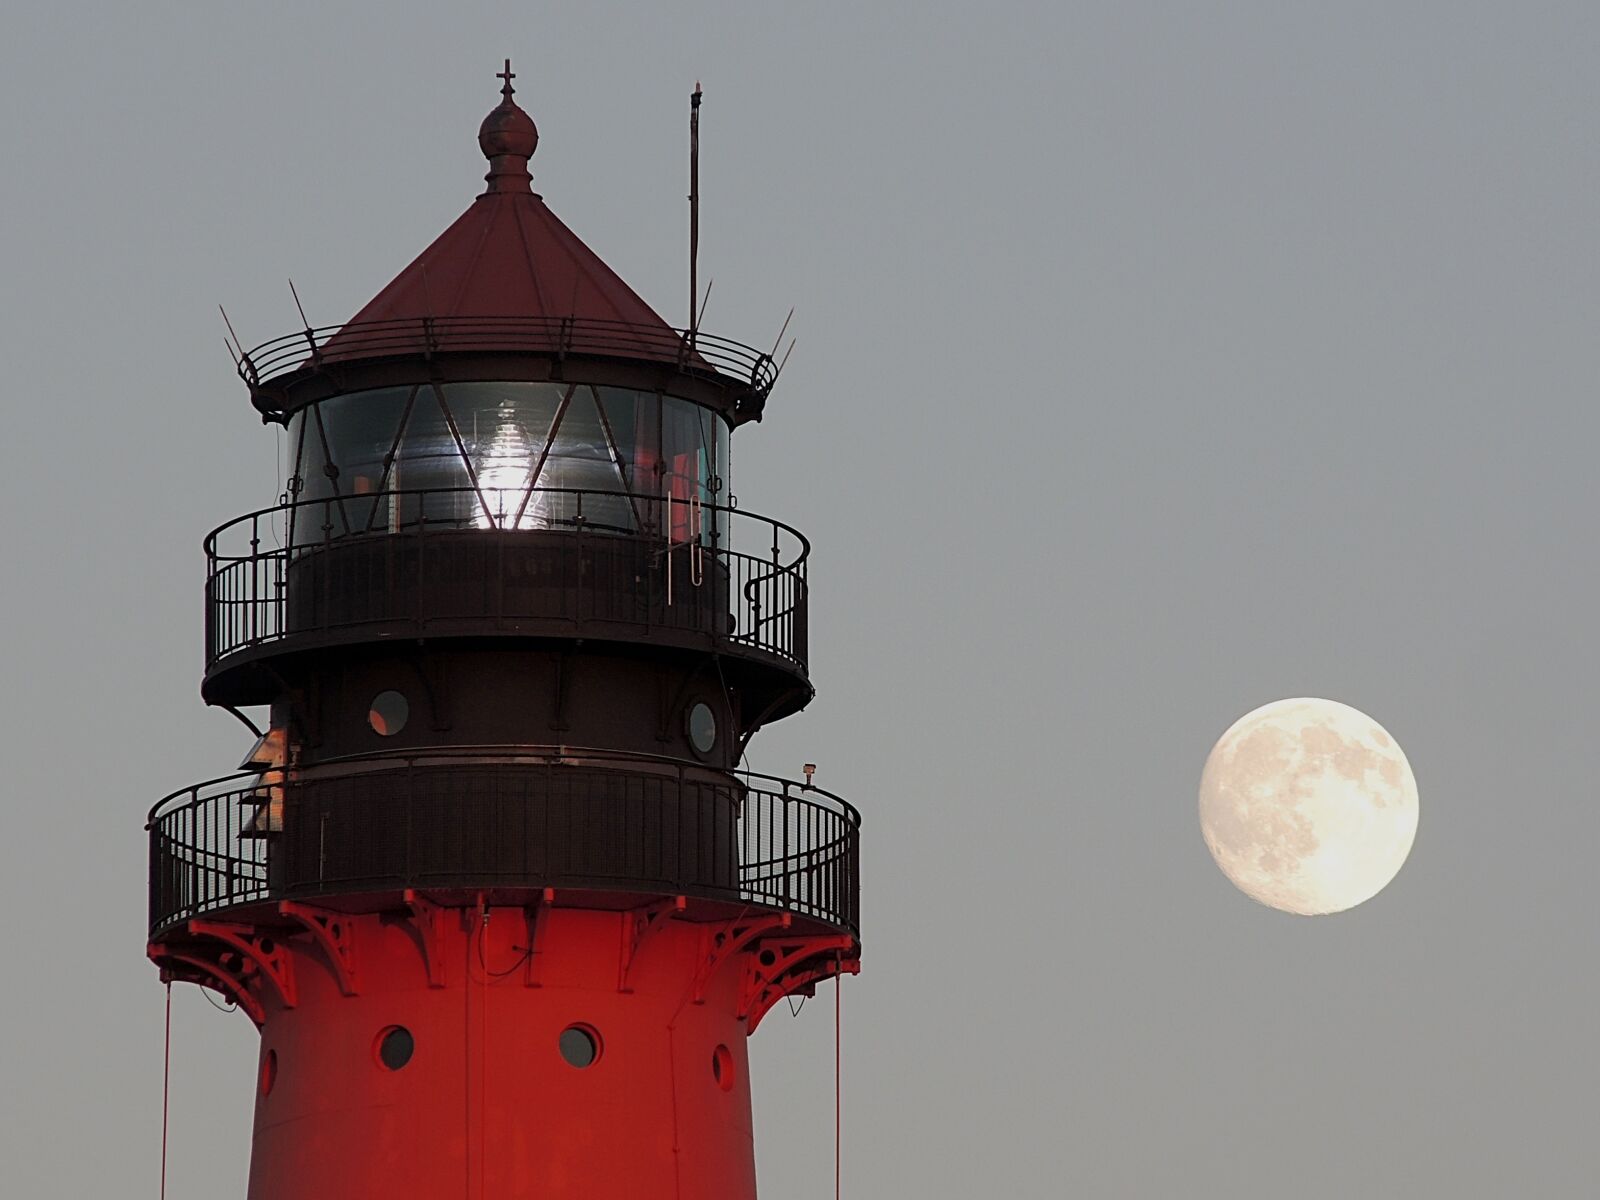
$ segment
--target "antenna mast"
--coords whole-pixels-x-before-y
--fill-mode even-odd
[[[697,334],[699,303],[697,280],[698,234],[698,151],[698,133],[699,113],[702,97],[701,85],[698,80],[691,95],[690,134],[690,232],[689,265],[690,301],[689,309],[691,344]]]

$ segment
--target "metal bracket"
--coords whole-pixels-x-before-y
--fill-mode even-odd
[[[284,901],[278,905],[279,913],[296,921],[309,933],[322,949],[343,995],[352,996],[357,995],[353,937],[342,914],[324,911],[294,902]]]
[[[567,709],[573,670],[572,660],[574,647],[572,643],[564,643],[561,649],[555,653],[555,668],[553,681],[554,699],[553,714],[548,726],[554,731],[563,732],[571,728],[567,718]]]
[[[734,749],[734,762],[741,761],[752,738],[762,727],[768,718],[786,704],[792,702],[796,696],[802,697],[802,708],[806,702],[807,689],[797,688],[785,688],[758,713],[751,719],[746,720],[744,731]]]
[[[524,987],[535,988],[542,986],[538,978],[538,968],[542,950],[542,942],[546,922],[542,917],[545,909],[553,907],[556,891],[552,888],[544,888],[539,901],[523,907],[528,950],[524,974]]]
[[[737,1017],[747,1020],[748,1032],[753,1033],[764,1015],[783,997],[798,992],[812,996],[817,982],[842,974],[858,974],[860,968],[859,949],[853,937],[842,935],[780,940],[753,957],[747,963],[740,994]]]
[[[641,907],[622,914],[618,980],[618,993],[630,993],[634,990],[627,985],[628,974],[643,945],[676,915],[685,911],[687,906],[687,896],[678,895],[651,905]]]
[[[417,654],[408,658],[408,664],[419,681],[428,705],[430,728],[435,731],[449,731],[452,727],[451,712],[448,707],[448,691],[445,684],[443,664],[430,657],[426,645],[420,646]]]
[[[403,899],[411,914],[418,935],[429,987],[442,988],[446,986],[445,961],[442,942],[446,909],[424,898],[413,889],[405,889]]]
[[[284,1007],[295,1008],[297,997],[292,958],[287,950],[269,935],[260,932],[250,926],[221,922],[190,920],[186,927],[190,936],[214,938],[232,947],[244,955],[260,969],[263,977],[272,983]]]
[[[178,952],[164,945],[152,944],[147,947],[147,957],[162,967],[163,974],[178,980],[190,982],[217,992],[238,1005],[259,1029],[265,1022],[265,1010],[240,977],[217,963],[195,955]],[[166,963],[181,964],[183,969],[170,968]]]
[[[320,738],[312,736],[316,731],[312,718],[314,705],[308,704],[304,695],[297,689],[293,688],[285,677],[272,667],[270,660],[263,659],[256,662],[251,668],[264,674],[276,686],[279,697],[287,704],[289,725],[298,730],[301,743],[309,745],[320,745]]]
[[[672,740],[674,721],[679,718],[683,703],[702,676],[709,674],[709,666],[714,664],[720,666],[714,653],[696,659],[692,669],[684,675],[671,698],[661,705],[658,714],[660,718],[656,735],[658,741],[665,742]],[[658,688],[657,697],[659,703],[662,693]],[[733,705],[729,700],[729,710],[733,711]]]
[[[695,1004],[704,1003],[705,990],[723,963],[755,939],[776,929],[788,929],[792,924],[792,914],[785,913],[741,924],[738,919],[728,922],[721,928],[710,935],[712,946],[695,977],[691,998]]]

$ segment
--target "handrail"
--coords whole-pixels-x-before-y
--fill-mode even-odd
[[[669,755],[562,744],[543,746],[508,743],[476,743],[431,747],[413,752],[372,751],[320,759],[311,770],[358,768],[369,764],[381,770],[433,765],[442,761],[579,765],[597,762],[625,766],[640,764],[671,771],[679,777],[717,775],[778,785],[780,795],[796,792],[815,797],[838,809],[853,825],[860,826],[860,812],[849,800],[817,785],[744,768],[721,771],[701,763]],[[148,811],[146,829],[162,814],[168,801],[221,784],[276,775],[285,769],[276,768],[263,771],[238,771],[178,789],[157,801]]]
[[[238,516],[207,534],[207,667],[234,653],[293,636],[395,621],[438,627],[439,621],[556,620],[651,623],[665,630],[704,635],[737,649],[754,649],[805,667],[809,542],[799,530],[775,519],[721,504],[690,503],[681,515],[674,495],[572,488],[487,488],[476,486],[392,490],[289,501]],[[520,555],[535,554],[558,570],[574,553],[600,557],[619,565],[611,586],[629,594],[587,595],[581,587],[538,593],[496,587],[459,612],[409,603],[421,596],[424,557],[449,549],[440,537],[471,537],[479,533],[504,533],[505,545],[476,569],[494,574]],[[416,539],[417,553],[397,560],[397,571],[385,573],[374,606],[346,605],[316,556],[324,551],[365,544],[373,554],[401,554],[402,538]],[[587,542],[531,538],[535,535],[596,535]],[[579,576],[583,586],[602,587],[593,572]],[[672,569],[679,550],[687,557],[687,572]],[[674,573],[688,576],[680,589]],[[680,537],[679,516],[689,531]]]
[[[411,524],[529,531],[542,528],[579,528],[618,533],[648,533],[653,530],[598,524],[582,515],[586,496],[592,509],[595,501],[620,500],[663,503],[663,496],[635,491],[550,487],[540,485],[530,488],[475,488],[471,486],[399,489],[362,493],[341,493],[327,497],[283,502],[244,513],[211,530],[202,542],[208,559],[230,560],[251,557],[246,554],[227,555],[218,550],[218,541],[247,522],[256,523],[315,509],[336,512],[341,507],[377,506],[379,501],[420,499],[424,506]],[[577,514],[534,527],[518,521],[502,502],[491,509],[480,501],[473,513],[429,518],[424,510],[427,497],[452,497],[469,500],[493,496],[502,501],[509,495],[520,497],[526,494],[572,498]],[[725,519],[730,532],[741,521],[767,526],[774,535],[770,549],[774,566],[784,570],[802,565],[809,556],[811,546],[805,535],[792,525],[744,508],[701,503],[699,509]],[[389,529],[353,529],[347,525],[339,537],[387,533]],[[784,555],[779,539],[785,535],[799,545]],[[719,538],[725,521],[713,520],[711,535]],[[672,497],[667,496],[667,518],[670,523]],[[488,526],[474,524],[481,519],[491,522]],[[501,524],[510,516],[511,525]],[[252,530],[252,543],[258,540]]]
[[[327,364],[412,354],[463,352],[512,352],[636,359],[672,364],[684,374],[711,378],[764,397],[776,381],[777,367],[770,355],[737,342],[698,331],[613,320],[532,316],[460,316],[374,320],[311,328],[269,340],[239,355],[237,366],[240,377],[255,392],[290,375]]]
[[[857,929],[859,813],[850,803],[819,788],[756,772],[720,772],[676,759],[559,747],[473,747],[396,756],[357,755],[308,768],[236,773],[172,792],[151,809],[146,826],[151,839],[151,931],[212,911],[304,895],[348,894],[430,882],[441,886],[545,886],[559,876],[568,885],[655,892],[666,890],[790,911],[852,930]],[[497,830],[519,828],[521,836],[466,840],[477,850],[469,857],[440,859],[440,848],[478,820]],[[654,827],[662,840],[641,859],[637,848],[593,840],[596,828]],[[369,838],[373,824],[394,829],[389,837]],[[441,780],[456,780],[459,790],[440,792]],[[606,781],[630,779],[622,789]]]

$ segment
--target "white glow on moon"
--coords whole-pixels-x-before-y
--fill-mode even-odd
[[[1223,873],[1243,892],[1264,904],[1293,914],[1314,915],[1344,911],[1373,897],[1391,881],[1407,859],[1415,837],[1419,812],[1417,784],[1407,759],[1395,740],[1375,721],[1354,708],[1326,699],[1299,698],[1276,701],[1244,715],[1223,734],[1206,760],[1199,795],[1200,824],[1206,842]]]

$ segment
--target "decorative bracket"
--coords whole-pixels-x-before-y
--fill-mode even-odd
[[[571,678],[574,670],[572,662],[574,646],[570,643],[565,643],[555,656],[555,667],[553,681],[553,711],[549,726],[553,731],[564,732],[570,728],[567,718],[568,701],[571,688]]]
[[[676,915],[685,911],[687,906],[687,896],[678,895],[651,905],[644,906],[622,914],[618,983],[619,993],[631,993],[633,989],[627,985],[628,974],[643,945]]]
[[[214,938],[237,950],[258,967],[263,977],[273,985],[284,1007],[291,1008],[297,1004],[297,990],[294,977],[292,959],[287,950],[268,934],[262,933],[250,926],[223,922],[191,920],[187,924],[187,932],[192,936]]]
[[[779,915],[764,918],[741,924],[738,919],[728,922],[711,936],[712,946],[695,978],[691,998],[696,1005],[703,1003],[706,988],[723,963],[753,940],[777,929],[788,929],[792,924],[792,914],[786,912]]]
[[[418,936],[429,986],[435,988],[446,987],[443,939],[447,909],[424,898],[415,889],[405,889],[403,899],[411,913]]]
[[[428,659],[426,645],[421,653],[410,660],[410,664],[423,690],[428,707],[430,728],[436,731],[449,731],[452,727],[451,714],[442,698],[448,695],[448,691],[442,685],[443,666]]]
[[[753,1033],[764,1015],[783,997],[797,992],[811,996],[818,981],[839,975],[860,973],[859,949],[853,937],[840,935],[776,940],[747,962],[739,1000],[738,1017],[748,1020],[747,1031]]]
[[[675,717],[680,713],[685,699],[704,674],[709,674],[708,667],[718,664],[716,655],[709,654],[696,659],[692,670],[685,675],[679,684],[674,695],[659,709],[659,722],[656,736],[659,741],[666,742],[670,740]],[[670,530],[667,550],[659,553],[671,554]],[[724,702],[729,703],[725,694]]]
[[[259,1000],[254,997],[240,977],[217,962],[195,955],[178,952],[165,945],[152,944],[147,947],[147,954],[162,970],[163,977],[193,983],[217,992],[240,1007],[259,1029],[264,1023],[265,1011]]]
[[[524,987],[535,988],[542,986],[538,978],[538,968],[542,951],[542,941],[546,922],[542,918],[544,910],[554,906],[555,892],[554,888],[543,888],[539,901],[523,907],[527,942],[527,954],[524,973]]]
[[[357,994],[353,939],[347,923],[341,914],[321,910],[295,902],[283,901],[278,906],[279,913],[294,920],[307,931],[322,949],[343,995],[352,996]]]
[[[799,695],[803,697],[805,689],[784,689],[751,719],[745,719],[743,732],[733,749],[734,761],[741,761],[751,740],[770,716]]]

